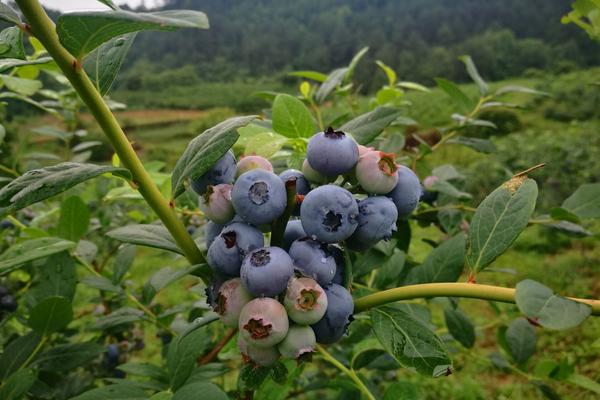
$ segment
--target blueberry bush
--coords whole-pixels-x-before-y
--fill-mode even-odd
[[[491,91],[469,56],[460,58],[480,93],[476,100],[448,79],[435,80],[455,110],[452,124],[429,134],[403,132],[415,122],[403,115],[406,91],[430,91],[417,83],[400,81],[392,67],[376,62],[388,80],[369,101],[367,112],[359,103],[359,84],[353,81],[353,71],[368,49],[361,50],[349,64],[327,73],[300,70],[292,75],[302,79],[296,94],[264,92],[272,107],[256,115],[229,118],[194,137],[168,175],[160,162],[142,162],[111,111],[121,106],[106,97],[139,30],[208,29],[208,17],[199,11],[129,12],[105,0],[111,11],[62,14],[54,25],[37,0],[16,0],[20,13],[0,2],[0,18],[12,25],[0,33],[0,81],[4,124],[8,107],[22,101],[61,118],[66,129],[36,128],[49,141],[4,144],[2,157],[0,287],[0,399],[264,399],[305,398],[394,399],[433,398],[395,375],[401,369],[439,380],[462,371],[453,364],[454,355],[471,354],[480,337],[472,315],[464,310],[462,298],[478,299],[498,316],[487,328],[495,328],[498,350],[486,360],[500,370],[521,376],[536,396],[559,398],[552,385],[558,380],[580,387],[592,396],[600,394],[598,381],[577,372],[572,364],[533,358],[539,331],[573,329],[600,312],[600,301],[587,294],[567,298],[531,278],[519,281],[515,288],[486,285],[486,273],[524,230],[534,226],[572,237],[585,237],[600,214],[600,184],[589,182],[543,213],[535,212],[538,193],[535,175],[544,163],[514,172],[474,209],[462,175],[451,164],[435,165],[430,161],[440,148],[464,146],[486,155],[497,150],[492,141],[467,134],[475,127],[495,128],[494,122],[484,119],[490,110],[520,107],[506,100],[506,95],[547,96],[535,89],[511,85]],[[111,164],[88,164],[93,149],[103,143],[87,140],[78,123],[81,108],[86,105],[114,150]],[[162,268],[141,283],[128,279],[136,256],[144,246],[158,249],[162,261],[179,266]],[[194,300],[164,307],[160,292],[171,284]],[[414,256],[415,236],[429,248],[423,261]],[[61,154],[48,152],[47,142],[60,143]],[[145,357],[145,347],[160,348],[152,357]]]

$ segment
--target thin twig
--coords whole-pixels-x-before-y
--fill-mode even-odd
[[[238,329],[229,329],[225,334],[225,335],[210,352],[200,359],[198,361],[198,365],[204,365],[209,363],[213,361],[217,357],[219,353],[235,335]]]

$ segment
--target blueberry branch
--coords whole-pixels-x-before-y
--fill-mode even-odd
[[[356,300],[354,304],[354,312],[357,313],[369,310],[371,308],[402,300],[406,300],[418,298],[447,297],[461,297],[509,303],[515,303],[515,289],[495,286],[469,283],[427,283],[400,287],[382,291],[362,297]],[[569,299],[589,305],[592,309],[592,315],[600,316],[600,300],[592,299],[571,298]]]
[[[317,344],[316,348],[318,352],[322,355],[325,360],[333,365],[350,378],[356,385],[361,392],[370,400],[377,400],[358,376],[355,371],[346,367],[340,362],[336,359],[326,350],[321,346]]]
[[[204,365],[209,363],[213,361],[217,357],[219,353],[235,335],[238,329],[229,329],[225,334],[225,335],[210,352],[200,359],[198,361],[198,365]]]

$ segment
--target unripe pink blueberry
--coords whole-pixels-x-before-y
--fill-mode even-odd
[[[245,362],[252,362],[260,366],[268,367],[276,363],[280,356],[278,349],[275,347],[260,348],[249,344],[239,335],[237,343],[241,354]]]
[[[201,211],[205,214],[208,219],[217,224],[224,224],[230,221],[234,217],[235,213],[231,200],[232,184],[219,184],[212,186],[208,186],[205,194],[200,196],[199,207]]]
[[[355,170],[357,180],[361,186],[366,192],[374,194],[384,194],[388,193],[396,186],[398,179],[397,171],[398,167],[395,162],[394,153],[386,153],[379,151],[369,151],[360,157]]]
[[[326,312],[327,306],[327,297],[322,287],[313,279],[305,277],[299,278],[292,278],[289,283],[284,300],[284,304],[290,319],[295,322],[302,325],[308,325],[313,324],[320,320]]]
[[[271,298],[257,298],[247,303],[241,310],[238,326],[240,334],[245,341],[250,345],[262,348],[266,348],[274,346],[283,340],[288,331],[289,325],[288,317],[284,306],[276,300]]]
[[[314,351],[316,344],[316,338],[313,329],[309,326],[296,325],[289,328],[288,333],[281,343],[279,343],[278,348],[279,352],[283,357],[293,359],[298,359],[303,356]]]
[[[239,317],[242,309],[253,298],[249,292],[243,286],[240,278],[233,278],[223,283],[218,291],[216,302],[215,310],[219,315],[222,322],[226,326],[234,328],[238,326]]]
[[[302,172],[305,178],[310,182],[319,184],[322,183],[328,183],[331,179],[313,169],[308,162],[309,161],[305,159],[302,166]]]
[[[374,149],[373,147],[369,147],[362,145],[358,145],[359,155],[359,157],[361,157],[368,152],[373,151]]]
[[[237,162],[236,178],[248,171],[255,169],[262,169],[273,173],[273,167],[271,163],[265,158],[261,156],[250,155],[248,156],[244,156]]]

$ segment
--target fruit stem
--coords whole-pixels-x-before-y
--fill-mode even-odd
[[[210,352],[200,359],[198,361],[198,365],[204,365],[209,363],[217,357],[219,353],[235,335],[237,333],[237,329],[229,329],[225,334],[225,335]]]
[[[283,213],[273,224],[270,245],[273,246],[282,247],[285,230],[290,217],[296,206],[296,179],[287,179],[285,183],[287,202],[286,208]]]
[[[152,180],[112,112],[83,69],[72,67],[80,62],[73,57],[60,43],[54,24],[43,9],[38,0],[16,0],[17,4],[30,25],[30,31],[42,44],[55,61],[88,108],[109,140],[124,166],[131,171],[133,182],[148,204],[158,216],[169,231],[189,261],[193,265],[205,263],[205,259],[184,226]]]
[[[320,345],[317,345],[316,348],[318,352],[322,355],[324,359],[333,365],[348,376],[356,385],[361,392],[370,400],[376,400],[375,396],[373,395],[362,381],[358,376],[355,371],[346,367],[340,362],[331,355],[325,348]]]
[[[354,312],[358,313],[389,303],[404,300],[419,298],[446,297],[460,297],[494,301],[509,303],[515,303],[515,289],[495,286],[470,283],[430,283],[426,284],[409,285],[382,291],[359,298],[355,302]],[[600,300],[590,299],[571,298],[569,299],[589,305],[592,309],[592,315],[600,316]]]

